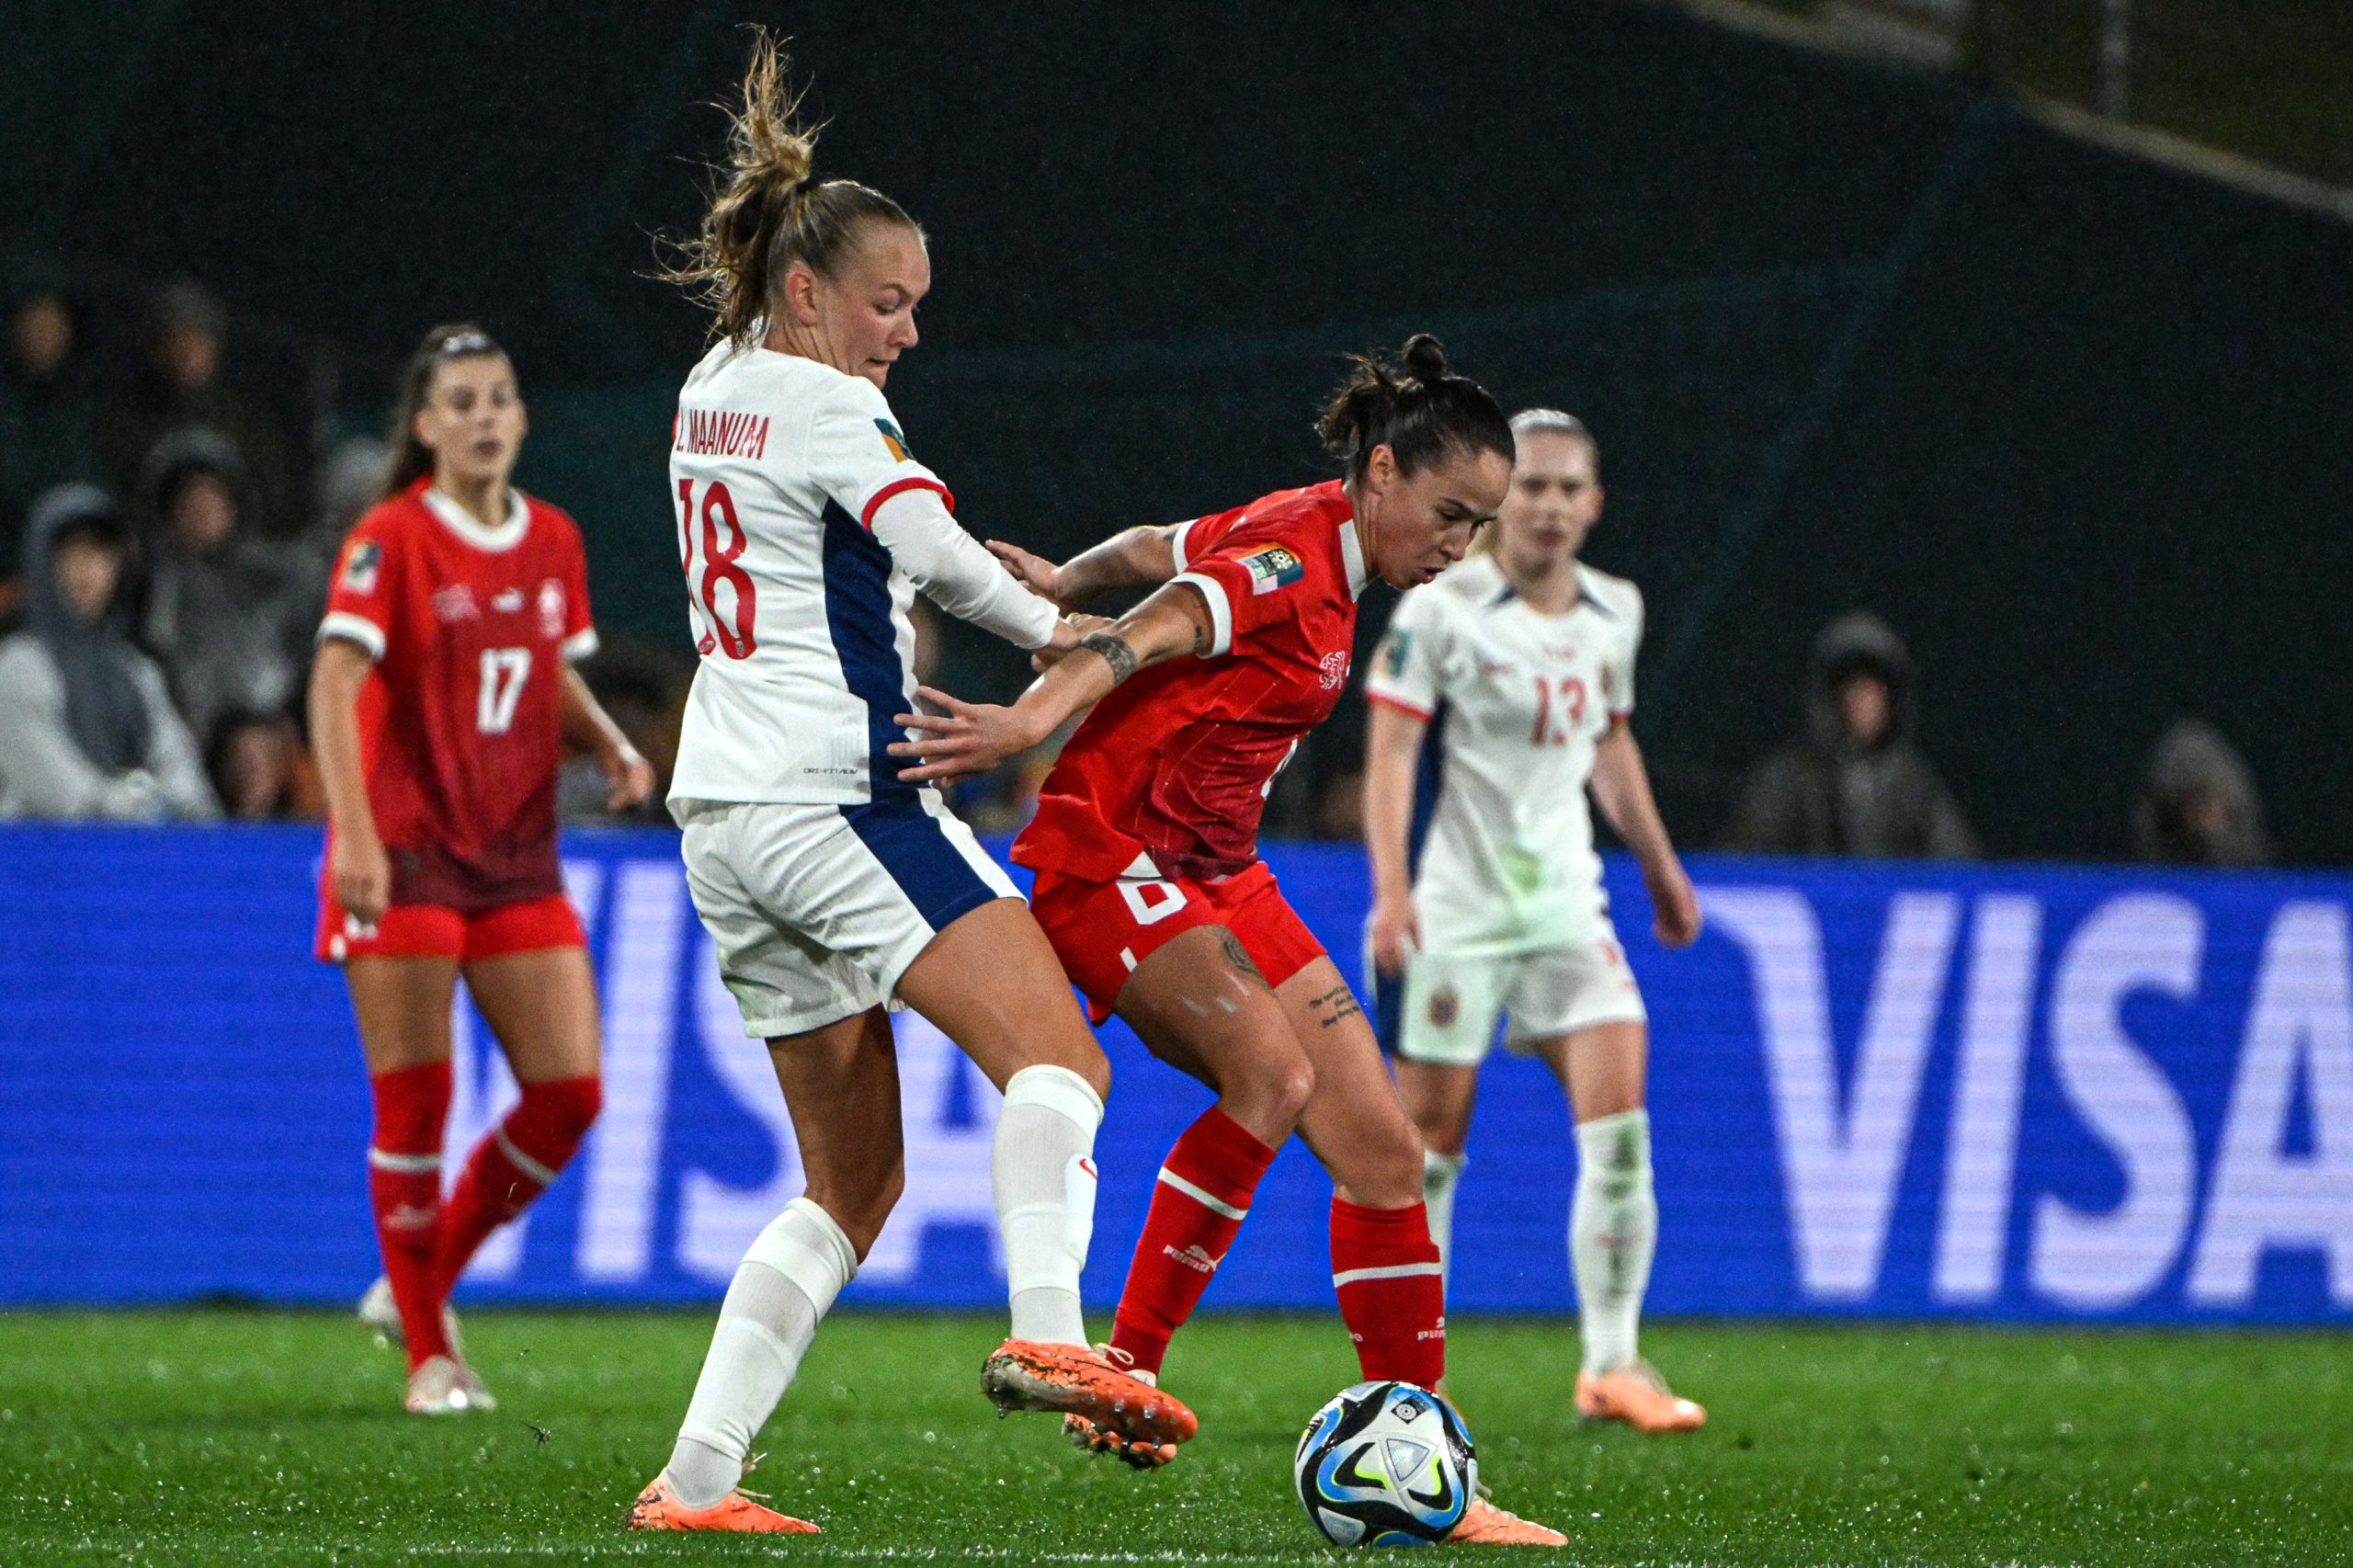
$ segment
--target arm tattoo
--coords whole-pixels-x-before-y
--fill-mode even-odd
[[[1194,626],[1194,634],[1190,651],[1193,656],[1201,656],[1209,651],[1211,639],[1210,628],[1197,622]]]
[[[1310,1002],[1311,1011],[1319,1013],[1322,1027],[1328,1028],[1348,1017],[1361,1015],[1360,1007],[1347,986],[1344,983]],[[1323,1011],[1329,1007],[1328,1015]]]
[[[1221,929],[1221,941],[1223,952],[1230,963],[1246,978],[1256,982],[1260,987],[1268,989],[1263,974],[1238,938],[1230,929]]]
[[[1095,653],[1109,665],[1115,686],[1122,682],[1133,674],[1138,665],[1138,661],[1132,649],[1121,637],[1107,632],[1093,632],[1080,639],[1076,647]]]

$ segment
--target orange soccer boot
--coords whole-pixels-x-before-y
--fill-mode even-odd
[[[1565,1547],[1568,1539],[1562,1532],[1518,1517],[1492,1503],[1483,1494],[1474,1494],[1459,1523],[1445,1540],[1448,1545],[1526,1546]]]
[[[665,1474],[658,1477],[641,1493],[626,1517],[625,1528],[631,1530],[800,1534],[822,1533],[815,1524],[781,1514],[738,1487],[714,1505],[701,1509],[689,1508],[677,1498]]]
[[[1588,1421],[1620,1420],[1647,1434],[1692,1431],[1706,1424],[1707,1411],[1696,1403],[1674,1394],[1661,1375],[1647,1362],[1638,1358],[1598,1375],[1581,1370],[1575,1383],[1574,1400],[1581,1415]]]
[[[1103,1434],[1115,1435],[1122,1445],[1172,1446],[1189,1440],[1199,1429],[1195,1416],[1181,1402],[1137,1377],[1117,1369],[1103,1354],[1087,1346],[1008,1339],[989,1356],[983,1369],[982,1390],[1004,1414],[1017,1409],[1050,1411],[1082,1418]]]

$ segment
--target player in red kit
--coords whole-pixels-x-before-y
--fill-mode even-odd
[[[386,496],[351,530],[335,569],[311,684],[308,710],[331,820],[316,952],[344,968],[370,1075],[376,1116],[369,1153],[370,1189],[386,1273],[362,1302],[361,1318],[406,1347],[408,1411],[436,1415],[494,1407],[494,1400],[461,1358],[447,1301],[451,1287],[488,1233],[521,1211],[572,1156],[600,1108],[598,1011],[580,921],[563,893],[555,842],[554,777],[565,744],[593,753],[605,768],[616,809],[644,799],[653,775],[571,667],[595,649],[581,541],[573,519],[508,483],[526,426],[511,363],[480,328],[456,324],[429,333],[406,374]],[[476,1147],[444,1202],[441,1150],[451,1092],[450,1002],[461,974],[520,1085],[520,1102]]]
[[[1009,546],[992,546],[1030,588],[1072,608],[1114,587],[1158,585],[1135,610],[1083,639],[1011,708],[972,705],[926,690],[943,714],[898,716],[921,737],[890,748],[923,762],[902,778],[942,778],[989,769],[1092,706],[1044,784],[1036,818],[1014,844],[1014,860],[1036,870],[1033,910],[1097,1022],[1116,1012],[1157,1056],[1212,1086],[1219,1100],[1180,1137],[1165,1162],[1118,1311],[1109,1352],[1114,1364],[1155,1380],[1171,1336],[1191,1313],[1239,1231],[1260,1177],[1295,1130],[1335,1179],[1329,1244],[1336,1292],[1365,1378],[1434,1386],[1444,1372],[1443,1279],[1421,1199],[1422,1144],[1387,1075],[1373,1034],[1337,969],[1285,900],[1256,846],[1265,794],[1303,735],[1335,709],[1347,679],[1358,596],[1376,575],[1400,588],[1428,581],[1464,554],[1473,530],[1503,504],[1512,468],[1514,437],[1491,395],[1449,369],[1437,339],[1416,335],[1395,364],[1367,357],[1324,413],[1320,430],[1347,476],[1171,528],[1131,529],[1058,567]],[[1564,1538],[1477,1499],[1452,1539],[1472,1542],[1562,1545]],[[1142,1467],[1166,1462],[1175,1451],[1072,1423],[1075,1437]]]

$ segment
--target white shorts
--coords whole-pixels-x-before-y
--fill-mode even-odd
[[[892,1001],[900,977],[935,936],[963,915],[992,900],[1020,896],[1000,867],[983,850],[969,829],[926,790],[916,799],[860,805],[676,801],[688,886],[699,915],[716,945],[722,977],[737,1002],[749,1036],[767,1039],[809,1031]]]
[[[1478,1066],[1489,1050],[1500,1017],[1507,1017],[1506,1048],[1524,1053],[1536,1042],[1608,1023],[1646,1021],[1646,1008],[1612,927],[1605,921],[1589,939],[1568,946],[1495,957],[1467,957],[1415,953],[1409,958],[1403,982],[1387,981],[1381,986],[1382,1017],[1384,1041],[1400,1057],[1436,1064]]]

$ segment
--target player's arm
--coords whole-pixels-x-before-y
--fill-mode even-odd
[[[898,775],[904,781],[921,782],[984,773],[1020,752],[1040,744],[1072,716],[1093,705],[1141,668],[1176,657],[1211,652],[1214,635],[1211,611],[1203,591],[1189,584],[1171,584],[1160,589],[1118,620],[1080,637],[1073,653],[1054,664],[1010,707],[968,703],[926,687],[917,694],[943,710],[938,714],[900,714],[893,722],[918,733],[917,738],[889,745],[891,755],[914,760]]]
[[[1695,893],[1673,846],[1657,809],[1639,747],[1623,717],[1613,719],[1609,730],[1597,745],[1589,790],[1605,817],[1636,858],[1655,910],[1654,928],[1660,940],[1671,948],[1688,946],[1699,933],[1701,918]]]
[[[1006,541],[990,540],[987,547],[1027,588],[1067,609],[1074,609],[1112,590],[1164,585],[1180,570],[1176,536],[1189,524],[1131,527],[1058,565]]]
[[[1391,976],[1404,972],[1408,943],[1418,945],[1420,939],[1409,860],[1409,830],[1415,775],[1428,727],[1428,716],[1402,703],[1375,698],[1370,703],[1364,767],[1363,824],[1375,889],[1367,930],[1376,968]]]
[[[606,711],[574,666],[565,664],[560,684],[560,721],[562,739],[567,746],[595,757],[608,782],[608,809],[617,812],[630,810],[644,801],[653,790],[654,779],[651,766]]]
[[[338,635],[323,638],[314,657],[307,700],[309,728],[333,834],[330,881],[337,902],[362,924],[373,924],[389,905],[390,863],[377,829],[366,790],[357,709],[359,693],[374,665],[373,655],[358,642]]]

